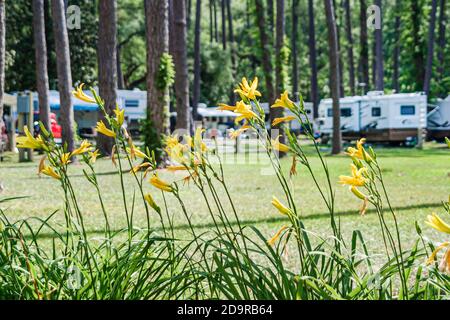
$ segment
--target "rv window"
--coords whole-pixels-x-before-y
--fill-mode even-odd
[[[341,108],[341,117],[351,117],[352,115],[352,109],[350,108]],[[327,111],[328,117],[333,117],[333,113],[332,108],[329,108]]]
[[[413,105],[409,105],[405,106],[401,106],[401,115],[415,115],[415,106]]]
[[[379,107],[373,107],[372,110],[372,117],[380,117],[381,115],[381,108]]]
[[[135,108],[139,107],[139,101],[137,100],[125,100],[125,107],[128,108]]]

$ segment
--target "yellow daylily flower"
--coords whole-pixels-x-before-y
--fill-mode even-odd
[[[288,227],[286,226],[282,226],[284,227],[281,227],[273,237],[267,241],[268,245],[273,246],[274,246],[275,242],[279,239],[281,235],[284,230],[288,229]]]
[[[141,169],[146,168],[151,166],[151,164],[147,162],[143,162],[145,163],[142,163],[134,167],[130,170],[130,173],[136,173]]]
[[[286,117],[275,118],[272,123],[272,126],[275,126],[279,124],[284,122],[288,122],[292,121],[296,119],[295,116],[284,116]]]
[[[116,137],[116,133],[113,131],[107,128],[103,121],[98,121],[97,124],[96,128],[97,132],[101,133],[106,136],[114,138]]]
[[[54,178],[58,180],[62,179],[61,178],[60,175],[56,173],[52,167],[48,166],[44,166],[44,167],[41,172],[42,173],[46,175]]]
[[[74,150],[72,153],[73,156],[79,155],[87,152],[91,151],[92,147],[92,144],[86,140],[83,140],[79,148]]]
[[[436,259],[437,254],[443,249],[447,249],[439,264],[439,271],[445,273],[450,274],[450,242],[445,242],[435,249],[427,261],[427,264],[433,264]]]
[[[235,106],[231,106],[226,104],[220,103],[219,102],[217,110],[220,111],[233,111],[237,108]]]
[[[257,118],[257,116],[252,110],[251,106],[246,104],[242,101],[239,101],[236,105],[234,112],[240,115],[235,119],[235,121],[236,123],[241,122],[240,121],[245,119],[248,120],[252,119]]]
[[[362,168],[358,170],[356,166],[352,163],[351,166],[352,176],[342,176],[344,175],[339,176],[339,183],[344,185],[355,186],[355,187],[360,186],[364,186],[366,182],[366,178],[362,175],[368,170],[366,168]]]
[[[365,150],[363,146],[365,144],[366,140],[367,139],[363,138],[359,140],[358,139],[356,146],[356,148],[350,147],[347,150],[346,154],[353,158],[357,158],[363,160],[367,160],[367,162],[371,162],[373,160],[372,159],[368,153]]]
[[[70,161],[71,155],[71,153],[69,152],[65,153],[64,152],[61,156],[61,164],[66,165],[72,161]]]
[[[196,151],[201,151],[201,153],[203,153],[207,151],[207,147],[205,143],[203,142],[202,137],[202,133],[206,130],[201,127],[197,127],[195,132],[193,141],[191,138],[191,142],[192,146],[195,150]]]
[[[36,138],[33,137],[27,126],[24,126],[24,130],[25,136],[18,137],[17,140],[18,145],[16,146],[19,148],[40,149],[48,150],[41,136],[40,135]]]
[[[173,190],[171,186],[169,184],[162,180],[155,174],[150,180],[149,182],[155,187],[163,191],[172,192]]]
[[[234,92],[239,94],[241,97],[245,97],[250,100],[256,100],[256,97],[260,97],[261,93],[257,90],[258,83],[258,79],[256,76],[250,85],[249,84],[246,78],[244,77],[239,85],[239,88],[235,89]]]
[[[84,101],[84,102],[96,104],[96,100],[92,97],[89,96],[84,93],[83,89],[84,83],[81,83],[72,93],[72,95],[80,100]]]
[[[89,154],[90,160],[89,160],[91,164],[94,164],[96,161],[99,155],[99,151],[97,148],[96,150],[92,152],[93,151],[89,152]]]
[[[130,153],[131,158],[133,159],[136,157],[143,159],[149,159],[149,157],[143,152],[140,149],[133,145],[130,146],[132,147],[127,147],[126,150],[129,155]]]
[[[144,197],[146,201],[150,206],[151,207],[156,211],[159,212],[160,210],[159,206],[156,203],[151,195],[152,194],[146,194]]]
[[[294,102],[289,99],[288,95],[288,91],[285,91],[280,97],[280,98],[275,101],[275,103],[270,107],[273,108],[279,108],[279,107],[288,109],[292,111],[294,110],[295,106]]]
[[[285,215],[289,215],[293,213],[292,212],[291,209],[290,209],[284,205],[274,196],[273,196],[271,204],[281,213]]]
[[[427,221],[424,222],[436,230],[445,233],[450,234],[450,225],[449,225],[440,218],[436,213],[432,213],[432,214],[427,216]]]
[[[180,171],[184,171],[189,169],[185,166],[179,165],[173,165],[171,166],[166,167],[167,170],[173,172]]]
[[[122,126],[124,122],[125,116],[125,109],[123,109],[121,110],[117,105],[116,108],[114,111],[114,112],[116,116],[116,120],[119,126]]]
[[[280,143],[279,138],[280,140],[280,135],[275,139],[271,139],[271,143],[274,150],[276,150],[280,152],[286,153],[290,150],[289,146],[286,145],[282,143]]]
[[[240,136],[240,135],[252,127],[248,126],[250,125],[245,124],[240,128],[230,133],[230,137],[231,139],[235,139]]]

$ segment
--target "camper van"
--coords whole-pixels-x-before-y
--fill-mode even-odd
[[[416,142],[419,136],[419,132],[423,132],[426,128],[427,122],[427,97],[424,93],[392,94],[385,95],[383,92],[370,92],[364,96],[357,96],[341,98],[340,101],[341,129],[343,140],[349,141],[358,139],[364,136],[368,141],[377,142],[388,142],[395,143],[408,142]],[[333,124],[332,99],[323,99],[319,106],[319,119],[318,119],[320,134],[323,140],[327,141],[332,134]]]
[[[450,95],[446,99],[439,101],[437,105],[429,112],[428,116],[427,135],[428,139],[433,140],[442,141],[446,137],[450,137]]]

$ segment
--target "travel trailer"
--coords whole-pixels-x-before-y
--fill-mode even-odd
[[[433,140],[442,141],[446,137],[450,137],[450,95],[446,99],[439,101],[437,105],[430,111],[428,115],[427,134],[428,139]]]
[[[377,142],[389,142],[394,143],[409,142],[416,143],[427,126],[427,97],[424,93],[392,94],[385,95],[383,92],[369,92],[366,96],[359,96],[340,98],[341,128],[343,140],[349,141],[358,139],[364,136],[368,141]],[[319,106],[319,126],[320,134],[323,140],[327,141],[332,134],[333,123],[332,110],[332,99],[323,99]]]

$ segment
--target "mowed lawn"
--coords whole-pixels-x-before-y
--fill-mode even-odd
[[[443,212],[442,201],[447,200],[450,193],[450,151],[443,145],[428,143],[424,149],[375,147],[381,164],[392,204],[396,209],[403,239],[411,246],[417,238],[415,224],[417,220],[422,227],[426,236],[443,241],[442,236],[429,229],[423,222],[431,212]],[[256,226],[269,237],[281,226],[288,222],[270,205],[273,194],[283,200],[283,195],[276,179],[270,169],[267,159],[263,156],[240,154],[236,157],[229,153],[225,160],[224,169],[229,188],[241,219],[247,225]],[[38,177],[37,170],[39,157],[36,153],[35,163],[18,163],[16,155],[6,156],[6,161],[0,164],[0,180],[5,188],[0,194],[0,199],[9,197],[26,196],[27,198],[4,203],[0,206],[11,220],[33,217],[45,218],[56,211],[53,221],[63,223],[63,194],[57,181],[47,177]],[[350,237],[353,230],[358,229],[362,231],[370,247],[377,252],[382,249],[379,225],[375,214],[370,208],[364,217],[357,214],[361,203],[346,188],[337,184],[338,176],[349,173],[350,159],[343,155],[334,157],[326,156],[336,191],[336,207],[340,217],[343,231],[346,237]],[[295,196],[306,226],[310,230],[324,236],[330,235],[329,216],[309,175],[303,167],[298,166],[298,175],[292,179]],[[119,176],[110,159],[97,160],[96,168],[112,227],[117,230],[126,226]],[[84,165],[72,165],[69,170],[90,235],[97,236],[103,231],[104,219],[95,189],[87,182],[83,174]],[[212,220],[209,215],[203,198],[193,185],[184,185],[180,181],[181,194],[194,224],[198,228],[211,229]],[[127,171],[125,175],[125,188],[130,205],[134,194],[136,198],[134,221],[135,226],[145,228],[146,222],[143,207],[134,179]],[[187,230],[187,224],[177,202],[172,196],[166,196],[169,212],[175,216],[176,227],[180,230]],[[163,201],[161,193],[146,182],[144,191],[152,193],[157,203],[163,208]],[[325,182],[317,156],[311,152],[310,158],[321,182]],[[173,174],[162,171],[160,176],[169,181],[182,179],[185,174]],[[287,174],[291,165],[292,157],[287,157],[281,161]],[[151,218],[156,229],[159,225],[156,214]],[[225,202],[225,193],[219,188]],[[48,232],[42,236],[52,237]]]

